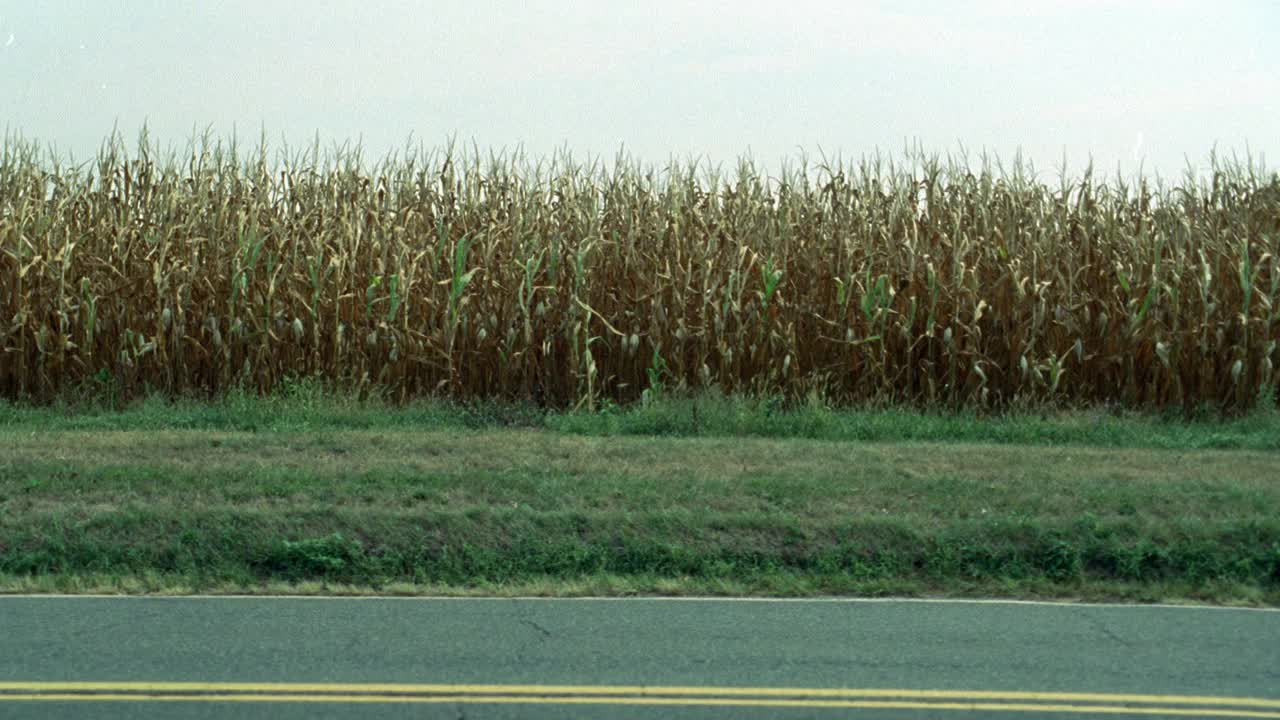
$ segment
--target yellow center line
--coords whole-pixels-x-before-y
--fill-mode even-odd
[[[601,685],[463,684],[199,682],[0,682],[0,693],[230,693],[344,694],[359,693],[385,695],[505,695],[538,696],[550,695],[667,697],[678,696],[781,698],[807,698],[947,700],[1183,705],[1202,705],[1262,708],[1280,710],[1280,699],[1218,696],[1018,691],[823,688]]]
[[[1280,712],[1206,708],[1028,703],[951,702],[850,700],[804,700],[773,698],[619,697],[565,697],[458,695],[416,696],[394,695],[314,695],[246,694],[213,696],[189,695],[85,694],[39,693],[6,695],[2,699],[19,701],[236,702],[348,703],[417,703],[520,704],[753,707],[853,709],[930,709],[937,710],[1152,715],[1198,717],[1280,718]]]

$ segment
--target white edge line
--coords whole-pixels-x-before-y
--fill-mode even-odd
[[[832,597],[796,598],[689,596],[585,596],[563,597],[530,596],[374,595],[238,594],[203,594],[181,595],[146,594],[110,594],[0,593],[0,602],[6,599],[62,599],[175,600],[294,600],[325,601],[476,601],[493,602],[514,601],[537,602],[635,602],[728,603],[851,604],[910,604],[1035,606],[1077,608],[1151,609],[1280,612],[1280,607],[1263,607],[1152,603],[1101,603],[999,599],[906,598],[900,597],[866,598]]]

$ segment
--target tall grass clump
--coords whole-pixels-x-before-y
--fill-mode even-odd
[[[1046,183],[1029,167],[924,154],[793,166],[772,178],[745,160],[726,170],[683,163],[655,170],[622,157],[612,164],[455,150],[412,151],[369,162],[353,147],[281,153],[198,137],[184,152],[161,152],[145,136],[133,151],[111,138],[92,163],[70,166],[23,138],[7,137],[0,152],[0,396],[40,401],[92,386],[129,398],[143,393],[220,394],[232,388],[269,393],[288,378],[311,378],[401,399],[432,395],[465,400],[526,399],[552,406],[589,408],[679,389],[799,399],[818,395],[831,404],[878,402],[996,408],[1016,402],[1245,409],[1280,386],[1275,360],[1280,324],[1280,178],[1247,161],[1214,161],[1210,173],[1179,181],[1100,179],[1091,172]]]

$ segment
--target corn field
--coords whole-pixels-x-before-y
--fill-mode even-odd
[[[106,384],[128,397],[149,393],[215,395],[236,387],[270,393],[288,379],[309,378],[396,398],[530,399],[550,406],[592,408],[668,389],[818,398],[835,405],[883,402],[1000,408],[1016,402],[1245,409],[1280,386],[1275,362],[1280,326],[1280,178],[1247,161],[1215,161],[1211,172],[1175,183],[1062,176],[1047,183],[1024,164],[936,157],[919,151],[847,162],[798,163],[771,177],[746,160],[727,170],[688,163],[654,169],[621,157],[611,164],[458,150],[409,150],[372,163],[351,147],[274,152],[199,137],[184,151],[160,151],[144,137],[133,150],[112,138],[92,162],[73,167],[25,139],[8,137],[0,159],[0,397],[43,401]]]

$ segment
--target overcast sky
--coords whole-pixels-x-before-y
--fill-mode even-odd
[[[378,155],[410,138],[437,145],[451,135],[484,148],[522,145],[535,156],[557,147],[611,156],[622,146],[644,161],[661,163],[672,156],[728,161],[746,152],[769,165],[805,150],[854,158],[877,148],[897,152],[909,141],[940,151],[989,149],[1009,158],[1017,148],[1047,171],[1067,160],[1075,168],[1090,155],[1105,169],[1145,167],[1170,177],[1211,149],[1265,154],[1274,169],[1280,149],[1280,2],[1183,2],[1000,0],[985,2],[750,2],[367,2],[104,0],[36,3],[0,0],[0,124],[84,159],[116,123],[131,138],[144,120],[162,141],[183,144],[196,126],[256,141],[260,130],[302,145],[318,133],[325,142],[362,138],[367,151]]]

